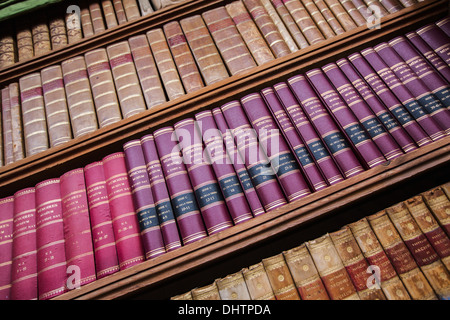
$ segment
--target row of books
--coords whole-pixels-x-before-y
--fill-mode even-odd
[[[43,151],[145,111],[163,103],[172,100],[233,75],[251,70],[255,66],[292,52],[282,38],[279,29],[283,22],[275,23],[269,12],[265,7],[273,5],[267,0],[245,0],[232,2],[226,5],[182,20],[169,22],[163,26],[106,47],[93,50],[85,54],[22,77],[2,89],[3,135],[4,144],[3,165],[9,164]],[[308,39],[302,47],[326,39],[319,29],[327,25],[323,17],[315,23],[312,18],[319,16],[320,11],[304,11],[300,0],[292,0],[284,2],[276,2],[278,9],[285,8],[283,16],[287,22],[289,16],[299,23],[290,25],[291,29],[304,30],[296,34]],[[353,21],[349,14],[359,12],[355,10],[335,15],[345,21]],[[337,4],[332,6],[336,10],[342,5],[336,0],[326,0]],[[313,0],[303,0],[309,3],[308,8],[314,5]],[[358,25],[352,22],[350,29]]]
[[[137,0],[101,0],[93,1],[79,0],[65,6],[59,4],[22,16],[17,17],[2,23],[0,34],[0,69],[12,65],[16,62],[26,61],[34,57],[46,54],[53,50],[57,50],[67,45],[98,34],[115,27],[140,18],[166,6],[180,2],[180,0]]]
[[[49,298],[65,291],[202,239],[306,196],[448,135],[450,124],[447,117],[449,111],[435,95],[448,98],[450,94],[439,95],[449,84],[424,90],[418,96],[433,104],[432,114],[410,90],[422,89],[431,84],[442,84],[443,78],[416,52],[414,59],[406,58],[415,65],[428,66],[424,78],[408,75],[408,65],[394,52],[408,53],[412,46],[405,37],[396,37],[390,44],[384,43],[322,67],[292,77],[287,80],[209,110],[198,111],[194,117],[181,120],[170,126],[162,127],[140,138],[124,143],[123,149],[83,168],[74,169],[61,176],[17,192],[12,196],[2,200],[1,220],[9,223],[9,231],[4,234],[13,240],[1,242],[11,258],[0,263],[5,269],[0,287],[4,289],[4,295],[14,299]],[[80,272],[67,277],[68,267]],[[436,25],[430,25],[431,37],[437,29]],[[385,62],[399,67],[391,70]],[[388,88],[384,81],[390,79]]]
[[[304,243],[299,246],[262,260],[258,263],[222,278],[216,280],[210,284],[173,297],[172,300],[412,300],[423,300],[450,299],[450,226],[447,212],[450,208],[450,182],[345,226],[338,230]]]

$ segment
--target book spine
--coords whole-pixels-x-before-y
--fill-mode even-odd
[[[62,62],[61,67],[62,69],[67,101],[72,129],[74,138],[93,132],[98,128],[96,113],[89,81],[84,57],[80,56]]]
[[[242,187],[239,179],[231,163],[231,160],[225,150],[222,135],[216,126],[213,116],[212,111],[209,110],[194,114],[205,145],[205,150],[208,157],[206,161],[210,163],[214,172],[221,190],[229,212],[234,224],[238,224],[252,218],[252,212],[248,204]]]
[[[352,1],[353,0],[340,0],[341,5],[344,7],[347,12],[358,26],[361,26],[366,25],[367,22],[365,18],[355,6]]]
[[[257,64],[261,65],[267,62],[275,59],[273,54],[252,18],[247,11],[244,5],[241,1],[234,1],[224,6],[232,19],[251,53]]]
[[[430,24],[422,27],[415,31],[447,64],[450,64],[450,49],[449,51],[450,43],[449,37],[439,27],[434,24]]]
[[[177,142],[173,127],[164,127],[153,132],[158,153],[160,157],[161,164],[178,226],[183,244],[185,245],[206,237],[207,233],[202,218],[188,175],[187,170],[181,158],[181,153]]]
[[[49,141],[50,146],[53,147],[60,145],[69,141],[72,139],[72,132],[64,85],[62,70],[60,65],[54,65],[41,70],[41,74],[43,94],[45,105],[45,109],[48,129]]]
[[[182,0],[151,0],[153,8],[156,10],[157,10],[173,5],[184,1]]]
[[[111,0],[101,0],[101,6],[105,20],[107,30],[115,27],[118,26],[118,22],[116,17],[116,13],[115,13],[113,4]]]
[[[449,198],[444,191],[442,187],[437,187],[433,189],[423,193],[422,195],[424,200],[431,211],[434,217],[438,220],[440,225],[445,231],[448,237],[450,234],[450,216],[446,213],[450,211],[450,202]]]
[[[86,38],[94,36],[94,31],[90,13],[89,9],[89,5],[86,0],[82,0],[81,3],[80,14],[80,18],[81,26],[83,34],[83,38]]]
[[[15,47],[15,43],[11,28],[2,24],[2,31],[0,34],[0,68],[4,68],[8,66],[13,65],[16,61],[16,57],[17,53]]]
[[[2,104],[1,89],[0,91],[0,167],[4,165],[3,154],[4,156],[3,147],[3,128],[2,111]]]
[[[137,36],[130,37],[128,40],[138,76],[140,81],[144,98],[147,105],[148,109],[152,108],[167,101],[166,97],[160,78],[146,35],[142,34]]]
[[[287,264],[282,253],[262,260],[263,265],[274,293],[276,300],[301,300],[298,290],[297,290]]]
[[[203,20],[200,15],[195,15],[181,20],[180,24],[197,63],[206,85],[209,85],[227,78],[229,77],[228,72],[212,38]]]
[[[178,21],[172,21],[163,26],[164,33],[169,47],[176,65],[186,93],[189,93],[198,90],[204,86],[203,81],[184,34]]]
[[[113,78],[107,53],[104,48],[101,48],[85,53],[84,58],[85,58],[88,75],[96,111],[96,113],[100,128],[104,127],[121,120],[122,118],[119,102],[117,96]]]
[[[10,95],[9,88],[10,87],[6,87],[1,90],[2,105],[1,103],[2,109],[1,111],[2,115],[2,125],[3,149],[4,165],[10,164],[14,162],[13,143],[12,137],[11,114],[11,107],[9,93]]]
[[[281,187],[273,170],[257,138],[257,134],[252,128],[239,101],[232,101],[220,107],[228,126],[234,138],[238,152],[240,153],[254,186],[257,191],[266,212],[270,211],[287,203]]]
[[[153,12],[154,12],[153,7],[151,5],[149,0],[140,0],[138,1],[139,5],[142,15],[143,16],[147,15]]]
[[[366,4],[363,0],[351,0],[351,1],[356,9],[357,9],[364,18],[367,22],[369,18],[369,17],[373,16],[372,15]],[[345,1],[347,0],[343,0]]]
[[[17,52],[18,60],[19,62],[24,61],[30,59],[34,56],[34,51],[32,35],[31,29],[28,23],[24,21],[17,21],[16,24],[16,32]]]
[[[191,291],[187,291],[189,292],[186,292],[182,294],[171,297],[170,300],[193,300]]]
[[[216,284],[220,294],[221,300],[251,300],[251,298],[246,285],[245,280],[243,276],[241,271],[228,275],[224,278],[216,280]]]
[[[123,24],[127,22],[127,19],[123,5],[122,0],[113,0],[113,5],[117,19],[119,25]]]
[[[24,158],[23,138],[22,123],[22,114],[20,102],[19,98],[20,94],[19,83],[15,82],[9,85],[9,94],[11,111],[11,115],[12,145],[14,161],[18,161]]]
[[[92,238],[95,260],[95,265],[97,280],[119,271],[119,265],[112,220],[106,185],[106,180],[102,161],[97,161],[84,166],[84,173],[89,210],[92,234]]]
[[[341,34],[345,32],[344,28],[342,27],[340,23],[336,18],[334,14],[327,5],[324,0],[314,0],[314,2],[316,6],[320,11],[324,17],[326,21],[337,35]]]
[[[49,19],[49,28],[51,43],[52,50],[56,50],[61,48],[67,45],[68,41],[65,22],[63,17],[57,16],[56,16]]]
[[[131,21],[139,19],[141,17],[137,1],[135,0],[122,0],[123,6],[127,19],[127,21]]]
[[[52,47],[51,46],[50,31],[45,17],[35,20],[31,28],[34,50],[34,55],[37,56],[43,55],[51,51]]]
[[[67,32],[67,36],[68,44],[72,44],[76,42],[81,40],[83,37],[81,22],[81,13],[80,15],[75,11],[64,14],[66,15],[65,16],[65,23]]]
[[[165,246],[165,250],[169,252],[182,246],[175,217],[173,208],[171,203],[158,153],[156,147],[153,135],[149,134],[141,138],[141,143],[145,161],[156,209]]]
[[[215,282],[212,282],[214,283],[202,287],[196,288],[191,290],[193,300],[221,300],[221,299],[217,286]]]
[[[435,23],[446,35],[450,37],[450,19],[448,16],[440,20]]]
[[[96,2],[91,2],[89,5],[89,9],[91,17],[92,24],[94,32],[94,34],[98,34],[103,32],[106,30],[105,23],[104,23],[102,10],[99,2],[98,1]]]
[[[345,31],[349,31],[357,27],[357,25],[338,0],[324,0],[330,9],[334,14],[336,18],[344,29]]]
[[[276,300],[275,296],[270,283],[269,279],[262,262],[260,262],[247,268],[242,269],[242,273],[244,277],[250,296],[252,300]]]
[[[165,37],[163,30],[158,28],[159,29],[154,29],[147,32],[147,37],[157,66],[169,100],[173,100],[184,95],[185,91],[174,61]]]
[[[140,140],[131,140],[123,145],[125,157],[126,166],[130,183],[131,191],[135,210],[137,215],[140,228],[140,232],[143,243],[145,255],[147,260],[158,256],[166,252],[165,249],[159,221],[152,193],[149,177],[147,172],[145,159]]]
[[[45,110],[40,73],[33,73],[19,79],[20,91],[20,95],[22,106],[22,111],[23,127],[26,156],[30,156],[48,149],[47,123],[46,119]]]
[[[0,234],[0,300],[11,300],[11,279],[12,271],[13,249],[13,230],[14,208],[14,196],[10,196],[5,198],[0,199],[0,228],[2,231]]]
[[[46,180],[37,184],[35,188],[36,216],[36,237],[37,259],[38,295],[39,300],[47,300],[66,292],[66,261],[64,231],[62,212],[62,203],[60,187],[60,181],[58,178]]]
[[[301,0],[301,1],[303,5],[306,9],[310,16],[314,21],[317,26],[326,39],[328,39],[335,36],[336,35],[319,10],[313,0]]]
[[[67,172],[60,177],[60,182],[62,205],[62,213],[64,229],[65,248],[68,279],[67,280],[67,286],[69,290],[75,289],[92,282],[96,280],[96,275],[94,253],[87,195],[83,168],[78,168]]]
[[[256,131],[259,138],[260,144],[264,152],[268,158],[283,190],[289,202],[299,199],[311,193],[308,185],[303,176],[299,166],[286,141],[280,133],[280,130],[272,116],[265,102],[259,93],[253,93],[242,97],[241,102],[242,106],[252,126]]]
[[[142,262],[145,260],[145,256],[138,219],[135,211],[125,160],[125,155],[122,151],[108,155],[102,159],[106,181],[106,188],[108,195],[115,239],[120,270],[124,270]]]
[[[381,18],[388,15],[389,13],[381,3],[379,0],[364,0],[364,1],[369,9],[372,13],[374,15],[379,18]],[[376,11],[375,9],[376,7]]]
[[[386,9],[389,13],[394,13],[404,8],[403,7],[397,0],[380,0],[380,2]]]

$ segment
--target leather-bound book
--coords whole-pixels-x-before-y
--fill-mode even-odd
[[[365,18],[355,6],[351,0],[340,0],[341,5],[344,7],[347,12],[358,26],[361,26],[366,25],[367,22]]]
[[[68,43],[67,33],[66,28],[65,21],[63,16],[53,16],[49,18],[49,28],[51,43],[52,50],[57,50],[67,45]]]
[[[117,19],[119,25],[123,24],[127,22],[127,19],[123,5],[122,0],[113,0],[113,5]]]
[[[333,37],[336,35],[335,33],[327,22],[324,17],[320,11],[317,7],[313,0],[301,0],[302,3],[304,7],[314,21],[317,26],[323,35],[326,39]]]
[[[126,15],[127,19],[128,22],[139,19],[141,16],[139,9],[138,4],[136,0],[122,0],[123,7]]]
[[[361,251],[369,264],[373,269],[368,271],[372,274],[372,279],[370,279],[370,285],[378,285],[382,290],[388,300],[410,300],[411,298],[407,290],[397,274],[397,273],[389,259],[366,218],[363,218],[348,225]],[[376,273],[378,269],[380,273]]]
[[[106,48],[116,88],[117,94],[119,100],[123,118],[126,119],[134,115],[138,114],[147,109],[139,82],[130,47],[127,41],[123,41],[110,45]]]
[[[106,49],[100,48],[88,52],[84,54],[85,59],[90,83],[98,121],[101,128],[121,120],[122,118],[119,102],[117,96],[112,73]]]
[[[41,70],[41,76],[46,115],[48,130],[50,147],[55,147],[71,140],[72,138],[72,132],[69,113],[64,85],[62,70],[60,65],[52,65],[54,66],[47,67]]]
[[[351,231],[349,226],[344,226],[342,229],[329,233],[338,254],[342,261],[352,281],[361,300],[387,300],[380,286],[370,286],[373,284],[370,279],[371,272],[368,273],[369,265]]]
[[[176,65],[186,93],[189,93],[198,90],[204,86],[203,81],[184,34],[178,21],[172,21],[163,26],[164,33],[169,47]]]
[[[60,177],[60,182],[62,205],[62,213],[64,228],[65,250],[66,254],[67,274],[68,275],[67,284],[68,289],[72,290],[96,280],[96,274],[94,252],[87,194],[83,168],[77,168],[67,172]]]
[[[440,186],[449,199],[450,199],[450,182],[448,182]]]
[[[80,7],[80,20],[81,26],[83,33],[83,38],[86,38],[91,37],[94,35],[94,31],[89,8],[89,3],[85,0],[81,0]]]
[[[11,279],[13,252],[13,230],[14,208],[14,196],[11,196],[0,199],[0,228],[2,231],[0,234],[0,300],[11,300]]]
[[[328,300],[330,299],[314,263],[305,243],[301,245],[283,252],[284,257],[289,268],[290,273],[296,285],[298,291],[302,300]]]
[[[396,0],[379,0],[380,2],[386,9],[389,13],[394,13],[399,11],[404,8],[402,4]]]
[[[60,180],[56,178],[40,182],[35,187],[36,215],[36,236],[37,258],[38,296],[39,300],[46,300],[58,296],[66,291],[66,281],[67,277],[64,231],[62,212],[62,204],[60,184]]]
[[[103,15],[101,7],[99,1],[96,1],[92,2],[92,0],[90,4],[89,2],[89,9],[91,17],[92,24],[94,32],[94,34],[98,34],[104,32],[106,29],[103,17]]]
[[[444,31],[434,24],[429,24],[416,30],[416,32],[435,52],[448,64],[450,64],[450,49],[449,51],[450,44],[449,40],[450,36],[446,35]]]
[[[242,271],[240,271],[229,275],[224,278],[216,280],[216,285],[218,289],[221,300],[252,300],[249,293],[247,287]]]
[[[327,5],[324,0],[314,0],[315,4],[322,14],[326,21],[337,35],[344,33],[345,31],[343,27],[336,17],[332,10]]]
[[[221,299],[218,288],[217,287],[216,282],[212,282],[214,283],[205,286],[192,289],[191,292],[193,300],[221,300]]]
[[[120,270],[124,270],[145,261],[145,254],[142,241],[138,219],[134,206],[132,196],[125,160],[125,154],[122,152],[117,152],[107,156],[102,159],[106,181],[106,188],[108,195],[115,239]]]
[[[173,209],[180,233],[183,245],[205,238],[207,234],[203,220],[188,175],[186,167],[182,161],[180,149],[176,141],[176,136],[172,127],[164,127],[153,132],[157,149],[160,159],[163,172]]]
[[[450,37],[450,19],[448,16],[444,18],[439,20],[435,23],[446,35]]]
[[[203,145],[201,133],[197,127],[197,125],[193,118],[187,118],[174,124],[175,134],[180,144],[180,148],[190,181],[196,197],[206,229],[209,235],[214,234],[231,227],[233,223],[229,213],[219,184],[214,174],[212,167],[203,157]]]
[[[242,269],[242,273],[244,277],[251,299],[252,300],[276,300],[271,284],[263,264],[264,263],[260,262],[247,268]]]
[[[263,259],[262,262],[267,274],[270,283],[275,296],[276,300],[301,300],[299,293],[297,290],[287,264],[282,253],[268,258]]]
[[[150,4],[150,0],[138,0],[139,7],[142,15],[143,16],[147,15],[153,12],[154,12],[152,5]]]
[[[2,132],[3,158],[3,162],[5,166],[14,162],[13,145],[12,134],[11,117],[11,113],[10,94],[9,87],[6,87],[1,90],[1,96],[2,104],[1,102],[2,125]]]
[[[152,108],[167,101],[165,92],[164,92],[158,70],[153,57],[146,35],[143,34],[131,37],[128,40],[138,76],[141,86],[143,95],[148,109]]]
[[[67,36],[68,44],[72,44],[76,42],[81,40],[83,38],[83,34],[81,22],[81,15],[80,15],[75,11],[71,11],[73,12],[67,12],[65,15],[65,21]]]
[[[91,225],[92,238],[95,260],[95,265],[97,280],[119,271],[119,265],[111,214],[108,196],[106,188],[106,180],[102,161],[97,161],[84,166],[84,173],[86,186],[86,190],[89,208],[89,213]]]
[[[252,18],[248,12],[242,1],[234,1],[224,6],[232,19],[251,53],[257,64],[261,65],[267,62],[275,59],[273,54]]]
[[[360,13],[364,18],[366,21],[369,20],[369,17],[372,16],[371,10],[369,10],[367,5],[366,4],[363,0],[351,0],[351,1],[354,6]],[[349,0],[345,0],[341,3],[345,4],[343,3]]]
[[[383,210],[367,217],[371,227],[398,275],[402,281],[412,299],[417,300],[436,300],[437,298],[432,288],[417,264],[385,210]]]
[[[24,21],[25,19],[21,20],[15,20],[16,28],[16,35],[17,53],[17,57],[19,62],[24,61],[30,59],[34,56],[34,50],[32,34],[30,24],[29,26],[29,21]]]
[[[144,136],[140,139],[142,148],[144,154],[145,162],[156,210],[160,224],[161,231],[166,251],[168,252],[178,248],[182,245],[179,234],[177,224],[167,188],[158,153],[156,147],[155,140],[152,134],[149,134]]]
[[[113,2],[110,0],[101,0],[101,6],[103,13],[107,29],[110,29],[114,27],[118,26],[118,23],[114,9]]]
[[[170,300],[193,300],[193,299],[191,291],[190,291],[171,297]]]
[[[450,214],[449,216],[450,208],[450,202],[449,198],[444,191],[443,187],[439,186],[439,187],[434,188],[423,193],[422,194],[424,200],[428,207],[431,211],[433,215],[438,221],[440,225],[444,230],[450,238]]]
[[[181,20],[180,24],[190,47],[204,80],[205,84],[208,85],[218,82],[229,77],[229,74],[217,48],[201,16],[199,15],[195,15]]]
[[[38,300],[37,253],[36,226],[36,210],[35,187],[18,190],[14,195],[13,241],[12,248],[11,287],[10,296],[11,300]]]
[[[157,10],[179,3],[185,1],[183,0],[151,0],[152,5],[155,10]]]
[[[122,146],[125,154],[125,161],[128,174],[133,201],[139,224],[141,237],[143,243],[145,255],[147,260],[158,256],[166,252],[160,226],[160,222],[156,210],[151,188],[150,181],[147,171],[145,159],[140,140],[136,139],[127,142]]]
[[[0,68],[4,68],[12,65],[16,62],[17,58],[17,54],[16,49],[12,28],[4,23],[0,26],[2,30],[0,33]]]
[[[23,133],[22,117],[22,113],[20,101],[20,94],[19,83],[15,82],[9,84],[9,95],[11,111],[12,148],[14,160],[15,162],[20,160],[24,158]]]
[[[49,146],[48,139],[47,123],[46,119],[44,98],[43,97],[41,77],[39,71],[20,78],[19,80],[23,127],[25,148],[26,156],[28,157],[43,151],[47,150]]]
[[[164,85],[165,91],[170,101],[185,95],[185,91],[167,42],[166,38],[162,29],[160,28],[150,30],[146,33],[150,47],[154,57],[156,65],[159,71],[159,74]]]
[[[308,249],[331,300],[360,300],[355,287],[341,260],[329,234],[324,235],[311,241],[305,242]]]
[[[372,11],[375,17],[381,18],[388,15],[389,13],[381,3],[380,0],[364,0],[365,4],[366,2],[367,7],[377,8],[377,10],[369,10]]]
[[[330,9],[334,14],[336,18],[344,29],[345,31],[349,31],[357,27],[357,25],[338,0],[324,0]]]
[[[94,103],[88,77],[86,64],[83,56],[79,56],[63,61],[61,65],[66,93],[66,95],[73,135],[74,138],[93,132],[98,128],[97,120]]]
[[[219,7],[202,13],[202,17],[205,22],[226,65],[231,75],[233,75],[245,72],[257,66],[233,21],[226,11],[225,7]]]

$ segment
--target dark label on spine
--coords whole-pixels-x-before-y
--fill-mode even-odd
[[[301,146],[302,147],[298,147],[294,150],[302,166],[304,167],[314,162],[313,161],[313,160],[307,149],[305,147]]]
[[[450,106],[450,89],[446,88],[447,89],[440,90],[435,92],[434,94],[448,109]]]
[[[370,139],[370,138],[367,134],[359,124],[355,124],[345,128],[345,131],[350,139],[354,145],[358,145],[360,143]]]
[[[242,194],[243,192],[242,188],[237,177],[238,176],[233,175],[223,179],[219,180],[219,183],[222,191],[225,198],[226,199],[235,195]]]
[[[418,101],[425,109],[428,114],[432,114],[436,112],[444,109],[443,105],[434,95],[430,94],[428,95],[421,97],[423,98],[418,99]]]
[[[334,154],[349,147],[349,146],[343,135],[339,132],[335,132],[323,138],[326,144],[329,148],[332,154]]]
[[[289,152],[290,153],[285,153],[273,158],[271,161],[274,170],[279,177],[285,174],[294,170],[299,170],[298,165],[293,155]]]
[[[373,138],[381,134],[386,133],[386,132],[384,128],[380,122],[375,118],[373,118],[362,122],[362,124],[372,138]]]
[[[322,142],[323,141],[318,140],[308,144],[308,146],[311,151],[313,156],[317,161],[323,158],[328,157],[330,156],[328,150],[327,150]]]
[[[145,230],[149,228],[158,226],[159,224],[159,220],[158,220],[155,207],[151,207],[143,210],[141,210],[137,212],[139,219],[139,223],[141,231]]]
[[[208,185],[198,188],[200,189],[195,190],[195,194],[200,208],[203,208],[216,202],[223,201],[223,198],[218,185],[217,183],[213,183]]]
[[[404,105],[410,113],[416,120],[426,115],[426,114],[423,110],[422,106],[416,101],[414,99],[414,101],[407,103],[404,104]]]
[[[384,112],[378,115],[378,117],[388,131],[390,131],[398,127],[399,127],[397,123],[390,113],[386,112]]]
[[[404,108],[400,107],[396,107],[391,110],[396,119],[399,121],[402,126],[403,126],[412,121],[413,121],[413,118],[411,116]]]
[[[249,174],[252,180],[254,187],[256,187],[261,184],[266,182],[269,181],[276,179],[276,177],[273,172],[270,166],[270,164],[262,164],[262,163],[254,166],[248,169]]]
[[[184,214],[199,210],[199,209],[196,202],[194,193],[190,192],[176,197],[172,199],[172,202],[175,215],[178,218],[182,216]]]
[[[244,189],[246,191],[253,188],[253,185],[247,170],[243,169],[238,173],[242,186]]]
[[[174,215],[171,203],[172,202],[168,201],[166,202],[161,203],[157,205],[156,206],[156,210],[158,214],[159,219],[161,223],[161,224],[174,220]]]

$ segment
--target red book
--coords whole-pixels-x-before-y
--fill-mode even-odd
[[[107,189],[115,238],[120,269],[123,270],[145,261],[145,255],[140,233],[138,219],[134,207],[125,161],[125,154],[122,152],[118,152],[109,155],[103,158],[103,163]]]
[[[2,199],[0,199],[0,230],[2,230],[0,233],[0,300],[10,300],[11,288],[12,255],[13,237],[13,228],[14,206],[14,196],[10,196]]]

